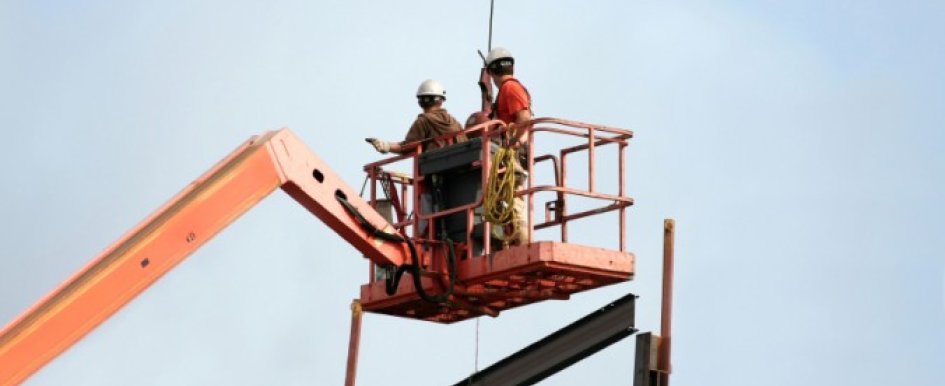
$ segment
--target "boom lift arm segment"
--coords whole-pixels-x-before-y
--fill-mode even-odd
[[[344,208],[337,198],[345,199],[371,224],[385,232],[393,232],[393,227],[286,128],[251,138],[99,255],[83,268],[0,331],[0,385],[14,385],[21,382],[87,334],[215,235],[275,190],[281,188],[363,254],[377,264],[398,266],[411,263],[406,244],[386,241],[368,233]]]

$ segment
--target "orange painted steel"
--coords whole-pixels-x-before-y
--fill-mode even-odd
[[[363,310],[358,299],[354,299],[351,304],[352,316],[350,331],[348,352],[345,382],[345,386],[355,386],[356,382],[357,368],[360,343],[362,319]]]
[[[385,242],[367,234],[337,201],[336,195],[342,195],[372,223],[383,229],[394,229],[320,160],[290,131],[283,129],[276,132],[268,132],[247,141],[94,259],[82,269],[0,331],[0,385],[17,385],[88,333],[224,228],[276,189],[280,187],[375,263],[399,265],[410,262],[404,244]]]
[[[433,213],[418,213],[419,199],[426,177],[418,172],[421,148],[364,166],[371,184],[371,202],[378,200],[377,184],[394,172],[388,169],[407,162],[413,167],[412,173],[396,173],[413,176],[397,184],[388,184],[385,194],[394,198],[398,193],[389,186],[399,186],[403,194],[412,193],[414,216],[393,225],[405,236],[412,227],[415,242],[425,246],[421,261],[426,271],[420,282],[427,293],[443,293],[448,287],[445,245],[433,237],[435,225],[427,227],[426,235],[416,235],[418,221],[436,224],[437,219],[460,213],[465,213],[467,234],[462,240],[457,240],[457,269],[453,292],[447,303],[437,304],[424,301],[418,296],[412,280],[403,280],[395,294],[386,294],[384,280],[377,280],[372,269],[369,284],[361,285],[361,301],[364,311],[444,323],[451,323],[484,315],[497,316],[501,311],[549,299],[568,299],[571,294],[629,280],[634,275],[634,255],[625,249],[625,209],[633,204],[633,199],[625,194],[624,154],[633,133],[628,130],[551,118],[537,118],[524,127],[529,143],[527,186],[515,193],[528,202],[529,239],[534,241],[534,231],[557,226],[561,228],[560,241],[543,241],[505,249],[492,248],[489,236],[482,240],[482,253],[473,254],[473,228],[476,212],[484,203],[481,195],[475,201]],[[618,212],[616,251],[599,248],[568,244],[567,224],[572,221],[612,211]],[[616,145],[617,158],[616,192],[600,192],[595,183],[597,153],[606,145]],[[589,173],[586,188],[567,185],[567,162],[569,155],[587,151]],[[558,155],[535,155],[535,139],[550,135],[580,139],[584,143],[559,150]],[[463,133],[471,138],[480,137],[486,142],[503,142],[506,125],[500,121],[490,121],[466,129]],[[534,222],[535,194],[552,193],[557,198],[541,223]],[[480,158],[469,166],[480,171],[481,186],[486,186],[492,156],[488,146],[481,146]],[[597,200],[606,205],[568,214],[568,196]],[[550,160],[554,177],[552,184],[536,184],[535,179],[535,164]],[[490,224],[484,223],[481,234],[491,234]],[[449,139],[450,133],[439,138]]]
[[[382,266],[418,265],[423,270],[420,284],[430,294],[442,293],[448,286],[445,244],[433,238],[435,221],[451,214],[465,212],[468,230],[473,229],[474,211],[483,204],[481,197],[477,202],[435,213],[416,213],[409,219],[401,218],[406,209],[399,206],[397,224],[391,224],[372,207],[377,199],[377,182],[383,178],[390,192],[403,198],[394,201],[417,209],[426,178],[418,173],[421,149],[365,166],[372,184],[370,203],[365,201],[286,128],[251,138],[10,324],[0,331],[0,385],[18,384],[76,342],[215,235],[276,189],[281,188],[373,263]],[[471,230],[458,244],[455,290],[444,303],[421,301],[412,280],[403,280],[393,295],[386,294],[384,281],[373,276],[361,289],[361,300],[365,311],[447,323],[484,315],[496,316],[501,311],[548,299],[567,299],[571,294],[632,279],[635,257],[624,249],[624,210],[634,202],[624,194],[623,156],[631,131],[550,118],[538,118],[526,128],[532,134],[543,132],[585,139],[587,144],[561,150],[558,157],[528,154],[527,169],[532,171],[536,162],[550,160],[555,169],[555,184],[538,186],[530,172],[526,188],[515,194],[528,200],[529,224],[534,224],[534,194],[541,192],[554,193],[560,202],[551,219],[528,229],[530,240],[535,228],[561,226],[561,241],[543,241],[494,251],[487,236],[483,242],[483,253],[475,257]],[[619,251],[567,244],[567,222],[609,211],[619,212]],[[597,147],[616,143],[619,153],[619,188],[617,193],[597,192],[594,176]],[[384,232],[407,235],[410,228],[421,255],[414,263],[405,243],[385,241],[371,234],[338,200],[343,198],[370,224]],[[567,185],[567,155],[587,150],[590,176],[586,190]],[[482,137],[484,143],[501,137],[507,129],[501,121],[489,121],[464,131],[469,137]],[[576,213],[567,213],[567,196],[578,196],[611,202],[603,207]],[[481,158],[471,166],[481,169],[481,184],[485,187],[491,158],[488,146],[482,146]],[[412,161],[413,173],[394,173],[380,168],[399,161]],[[431,224],[424,235],[417,235],[420,219]],[[533,150],[536,135],[528,135],[528,143]],[[490,224],[484,223],[483,234],[491,234]]]
[[[376,281],[361,286],[361,302],[365,311],[443,323],[452,323],[484,315],[495,316],[502,311],[545,300],[567,300],[571,294],[587,290],[630,280],[634,270],[634,255],[630,253],[549,241],[543,241],[497,251],[492,257],[476,257],[458,262],[458,287],[448,305],[439,305],[423,301],[418,297],[411,281],[404,279],[395,295],[386,295],[383,281]],[[423,284],[427,291],[434,293],[444,287],[431,277],[424,277]]]

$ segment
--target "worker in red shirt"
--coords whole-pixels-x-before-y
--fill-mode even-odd
[[[488,55],[486,59],[487,69],[495,85],[499,90],[493,106],[491,118],[501,120],[508,124],[522,125],[532,119],[531,98],[526,88],[514,76],[514,59],[509,51],[503,48],[494,48]],[[524,138],[520,142],[525,143]]]
[[[528,142],[528,137],[525,125],[532,119],[531,98],[527,90],[514,76],[514,58],[509,50],[502,48],[496,48],[490,51],[486,59],[486,67],[495,85],[498,89],[498,94],[492,107],[491,118],[503,121],[510,127],[509,140],[512,145],[518,148],[521,165],[516,165],[517,179],[517,190],[522,190],[527,174],[524,169],[517,166],[527,166]],[[515,197],[513,204],[513,210],[519,222],[517,227],[518,233],[512,236],[512,244],[523,245],[528,243],[528,220],[524,200],[520,197]]]

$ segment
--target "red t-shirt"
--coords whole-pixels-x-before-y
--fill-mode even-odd
[[[498,94],[498,98],[496,102],[496,115],[497,119],[501,120],[508,124],[514,121],[515,114],[520,111],[530,109],[530,98],[523,85],[513,78],[511,78],[502,83]]]

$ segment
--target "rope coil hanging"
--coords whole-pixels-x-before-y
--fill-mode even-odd
[[[515,209],[515,194],[518,184],[517,175],[521,167],[518,162],[518,150],[510,146],[503,146],[498,149],[493,157],[488,176],[483,199],[483,208],[485,220],[496,226],[511,226],[511,232],[506,233],[503,238],[503,242],[507,244],[519,235],[521,223],[520,214]],[[509,126],[509,132],[514,134],[513,126]],[[516,138],[515,134],[510,138]]]

